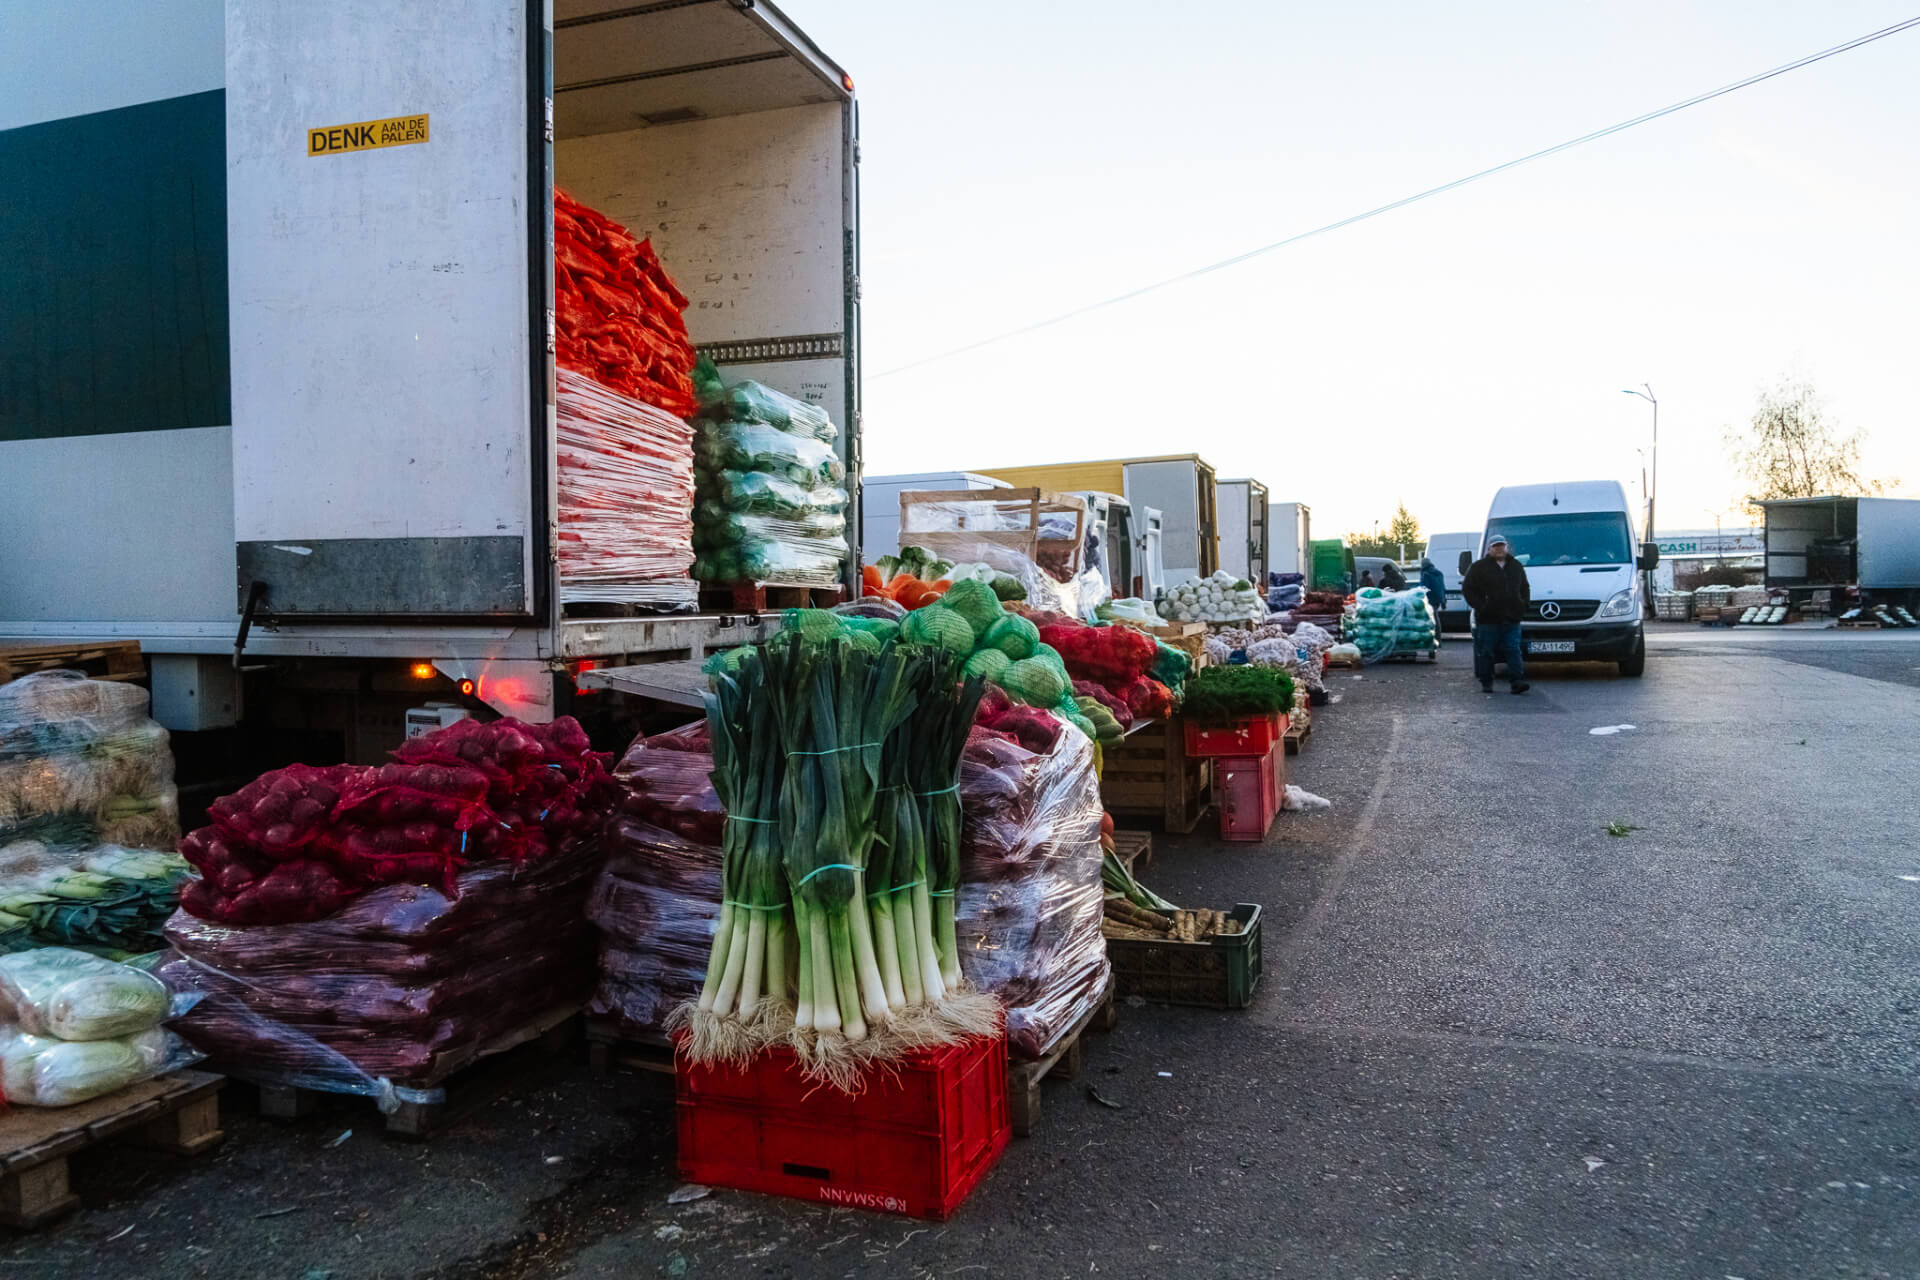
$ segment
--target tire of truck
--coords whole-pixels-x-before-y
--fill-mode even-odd
[[[1644,673],[1646,661],[1646,653],[1644,637],[1642,636],[1636,646],[1634,653],[1628,658],[1620,660],[1618,664],[1620,675],[1624,677],[1641,677]]]

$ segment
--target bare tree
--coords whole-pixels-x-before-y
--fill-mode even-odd
[[[1867,495],[1882,493],[1884,486],[1861,475],[1862,432],[1844,432],[1828,419],[1818,396],[1808,383],[1785,381],[1761,393],[1756,409],[1746,429],[1728,428],[1725,445],[1747,483],[1742,502],[1751,512],[1759,500],[1823,496],[1828,494]]]

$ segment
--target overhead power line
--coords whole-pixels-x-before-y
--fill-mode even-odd
[[[1918,16],[1658,109],[1502,163],[1391,202],[1188,271],[1059,314],[874,374],[875,378],[888,377],[1064,323],[1083,315],[1114,306],[1179,283],[1203,277],[1286,247],[1417,203],[1515,168],[1645,124],[1885,38],[1920,25]]]

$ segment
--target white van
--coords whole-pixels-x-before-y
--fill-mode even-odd
[[[1624,676],[1641,676],[1645,663],[1643,570],[1652,570],[1659,557],[1654,543],[1636,543],[1633,515],[1622,486],[1617,481],[1591,481],[1502,487],[1494,497],[1480,542],[1481,553],[1493,535],[1502,534],[1527,571],[1532,603],[1521,628],[1526,660],[1616,661]],[[1463,573],[1472,559],[1463,551],[1456,562]]]
[[[1461,594],[1462,567],[1459,558],[1463,551],[1471,558],[1479,554],[1482,534],[1477,531],[1432,534],[1428,539],[1424,554],[1441,572],[1445,581],[1445,603],[1439,618],[1441,630],[1463,632],[1469,629],[1470,613]]]

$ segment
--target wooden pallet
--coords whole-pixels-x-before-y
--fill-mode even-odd
[[[1102,751],[1101,791],[1104,808],[1115,816],[1134,816],[1159,821],[1167,832],[1184,834],[1194,829],[1211,806],[1213,773],[1211,759],[1187,756],[1183,724],[1177,717],[1169,721],[1154,721],[1130,733],[1122,742]]]
[[[123,681],[144,678],[146,670],[139,643],[133,640],[50,640],[0,637],[0,684],[34,672],[62,668],[79,670],[96,679]]]
[[[1285,753],[1290,756],[1299,754],[1312,731],[1312,724],[1310,720],[1304,724],[1295,719],[1290,724],[1284,737]]]
[[[121,1134],[138,1143],[183,1155],[197,1155],[221,1141],[218,1094],[225,1082],[224,1077],[194,1070],[185,1070],[127,1087],[107,1096],[65,1108],[14,1107],[0,1124],[0,1222],[19,1228],[35,1227],[68,1213],[80,1204],[69,1185],[68,1157]]]
[[[1151,866],[1154,851],[1151,832],[1137,830],[1116,830],[1113,834],[1114,852],[1117,860],[1136,876],[1144,872]]]
[[[702,613],[736,613],[755,614],[779,611],[790,608],[833,608],[846,600],[845,586],[800,586],[760,582],[731,584],[702,584],[699,594],[699,608]]]
[[[1080,1018],[1045,1057],[1033,1062],[1015,1061],[1008,1063],[1009,1112],[1013,1134],[1020,1137],[1030,1136],[1042,1110],[1041,1082],[1053,1074],[1064,1081],[1078,1077],[1082,1062],[1082,1039],[1089,1031],[1111,1031],[1117,1020],[1114,983],[1110,976],[1106,991],[1100,1000]]]
[[[604,1076],[618,1069],[673,1076],[675,1070],[675,1057],[672,1042],[665,1033],[639,1033],[623,1030],[616,1021],[604,1019],[589,1019],[585,1026],[589,1066],[593,1074]]]
[[[1878,630],[1885,629],[1884,625],[1875,619],[1839,619],[1834,624],[1835,629],[1856,630]]]
[[[439,1094],[437,1098],[401,1100],[395,1111],[383,1117],[387,1133],[421,1139],[443,1129],[522,1083],[529,1072],[573,1046],[580,1028],[580,1001],[553,1007],[482,1044],[448,1052],[422,1080],[409,1082],[409,1091]],[[274,1118],[295,1118],[312,1113],[334,1091],[279,1083],[258,1082],[260,1114]]]

